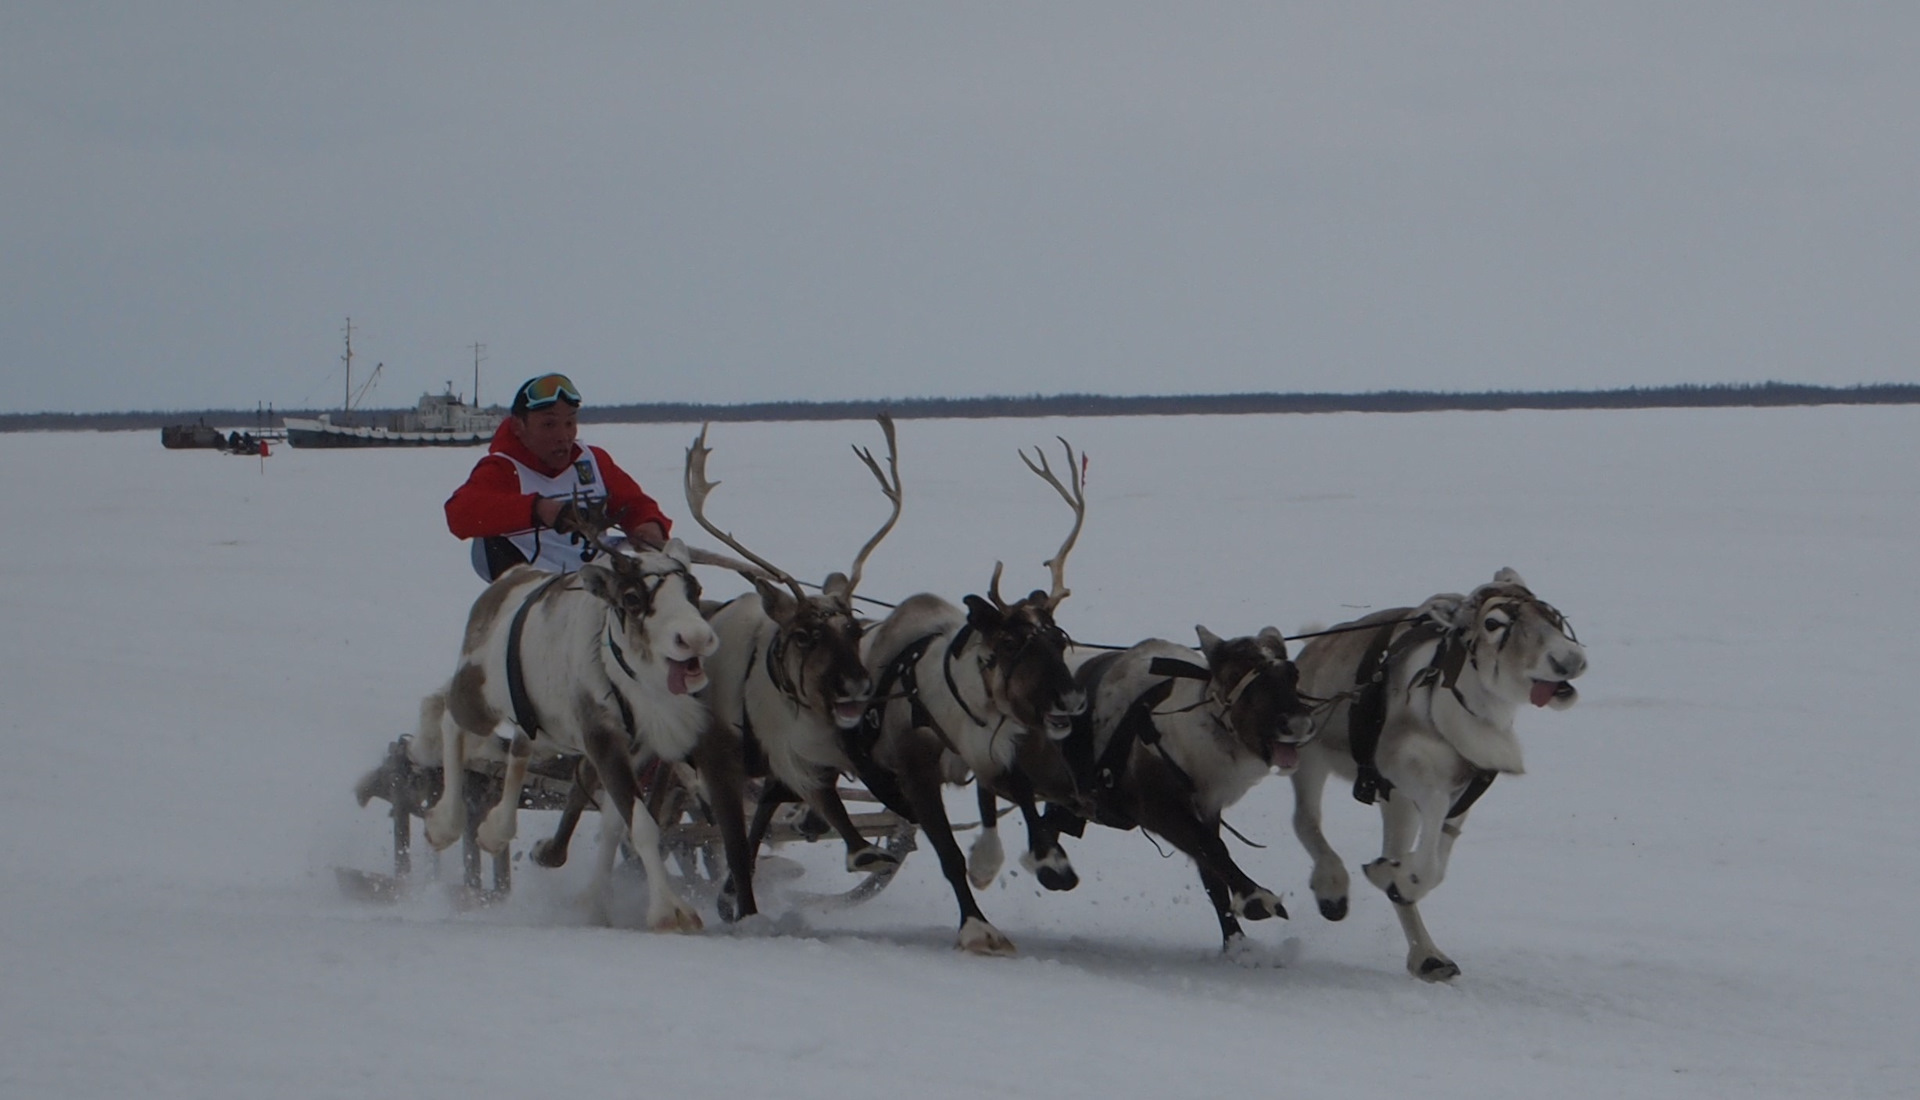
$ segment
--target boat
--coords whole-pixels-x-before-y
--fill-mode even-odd
[[[353,413],[351,319],[346,325],[346,391],[339,421],[332,412],[312,418],[283,417],[287,443],[295,447],[338,448],[449,446],[474,446],[488,444],[508,410],[497,407],[482,408],[466,402],[448,386],[445,394],[423,394],[414,409],[378,415]],[[484,346],[476,344],[475,381],[477,398],[479,349]],[[376,378],[384,363],[375,367]]]
[[[226,438],[219,430],[207,425],[203,419],[193,424],[171,425],[163,426],[161,432],[162,446],[167,449],[219,449],[225,446]]]
[[[387,414],[380,423],[336,423],[331,413],[320,414],[316,419],[287,417],[283,420],[288,443],[296,447],[331,448],[446,446],[472,446],[490,443],[506,410],[497,407],[476,409],[448,390],[447,394],[423,394],[414,410]]]

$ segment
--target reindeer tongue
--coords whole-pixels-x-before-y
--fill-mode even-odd
[[[687,682],[693,662],[668,659],[668,685],[670,693],[677,695],[688,693]]]
[[[1558,690],[1563,686],[1562,682],[1533,680],[1530,694],[1530,702],[1537,707],[1544,707],[1551,701]]]
[[[1297,746],[1287,743],[1276,743],[1270,753],[1270,764],[1284,772],[1289,773],[1297,769],[1299,762],[1299,754]]]

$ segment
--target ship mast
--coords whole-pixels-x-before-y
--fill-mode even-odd
[[[481,408],[479,378],[480,380],[480,364],[484,356],[485,343],[476,342],[471,346],[474,353],[474,376],[472,406],[476,409]]]
[[[351,366],[353,355],[351,340],[353,327],[350,316],[346,318],[345,337],[345,383],[343,397],[343,415],[350,415],[351,407]]]

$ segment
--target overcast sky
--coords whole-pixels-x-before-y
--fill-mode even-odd
[[[386,364],[370,404],[410,404],[425,389],[472,390],[472,343],[484,342],[483,399],[548,369],[571,373],[591,403],[1031,394],[1604,387],[1779,380],[1839,384],[1920,381],[1920,11],[1913,3],[1018,3],[106,3],[0,0],[0,412],[338,405],[343,325],[353,317],[357,373]]]

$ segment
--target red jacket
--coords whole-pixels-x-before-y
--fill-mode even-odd
[[[511,418],[506,418],[497,429],[487,455],[476,464],[468,478],[445,503],[446,521],[453,535],[462,539],[506,535],[539,526],[532,516],[537,494],[521,492],[518,469],[504,455],[542,472],[558,474],[561,470],[549,470],[530,454],[513,430]],[[630,532],[648,521],[657,522],[665,533],[671,531],[671,522],[648,494],[599,447],[593,447],[608,496],[609,521]],[[576,443],[569,457],[569,464],[580,457],[584,450]]]

